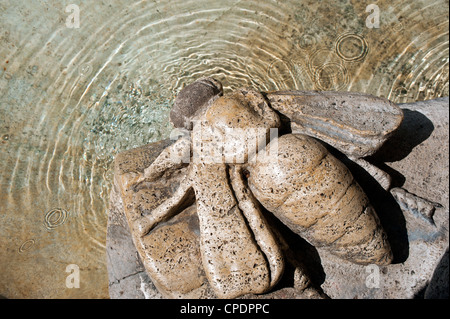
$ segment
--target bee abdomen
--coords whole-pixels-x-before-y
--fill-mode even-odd
[[[366,195],[354,179],[347,167],[333,156],[319,143],[310,137],[294,135],[285,135],[278,139],[278,158],[271,161],[256,163],[250,167],[249,185],[258,200],[292,230],[317,247],[322,247],[339,256],[357,263],[378,263],[383,264],[391,259],[391,250],[377,216]]]

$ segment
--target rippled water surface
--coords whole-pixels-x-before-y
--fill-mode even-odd
[[[202,76],[213,76],[222,81],[226,91],[242,86],[250,86],[263,90],[291,89],[360,91],[389,98],[396,102],[407,102],[449,95],[449,19],[448,0],[330,1],[244,1],[190,0],[154,1],[36,1],[0,0],[0,270],[0,295],[10,298],[108,298],[105,245],[109,192],[111,188],[113,159],[118,152],[168,137],[172,128],[168,120],[168,114],[175,96],[183,86]],[[80,288],[67,288],[66,281],[72,272],[65,267],[76,264],[80,272]],[[379,6],[379,28],[369,28],[366,19],[376,12],[365,9],[372,2]],[[74,18],[71,3],[80,9],[79,29]]]

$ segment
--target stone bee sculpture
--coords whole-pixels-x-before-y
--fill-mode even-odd
[[[392,261],[392,252],[385,233],[369,200],[346,166],[332,155],[322,143],[327,143],[348,156],[368,171],[385,188],[389,188],[389,176],[362,159],[376,151],[399,126],[403,118],[402,110],[388,100],[357,93],[329,92],[306,92],[294,91],[261,93],[250,89],[242,89],[223,95],[221,83],[211,78],[203,78],[185,87],[178,96],[170,116],[175,127],[187,130],[187,134],[165,148],[143,172],[130,172],[120,177],[121,193],[125,200],[125,210],[134,240],[147,271],[158,289],[167,297],[208,297],[205,286],[206,281],[215,296],[222,298],[234,298],[247,294],[261,294],[269,291],[280,281],[286,262],[280,239],[262,213],[262,206],[291,229],[314,246],[326,248],[339,257],[356,263],[386,265]],[[201,261],[195,260],[193,240],[181,244],[181,238],[189,238],[185,230],[180,231],[180,241],[169,247],[175,247],[167,259],[167,250],[160,252],[157,242],[150,234],[164,222],[169,222],[182,212],[194,208],[198,218],[199,253]],[[271,136],[271,132],[282,125],[280,114],[290,120],[292,132],[279,136]],[[194,284],[185,279],[191,273],[204,273],[204,282]],[[150,194],[149,189],[159,189],[171,189],[170,194]],[[174,243],[178,235],[161,232],[157,240],[163,240],[170,235]],[[154,196],[154,201],[146,207],[146,199]],[[170,264],[162,271],[163,263]],[[196,294],[185,294],[196,289]],[[195,200],[195,207],[188,208]]]

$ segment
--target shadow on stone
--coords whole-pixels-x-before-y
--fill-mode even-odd
[[[404,120],[398,129],[375,154],[370,157],[370,161],[379,165],[386,162],[394,162],[402,160],[409,155],[414,148],[429,138],[434,130],[434,125],[430,119],[420,112],[407,109],[402,109],[404,113]]]
[[[448,247],[436,268],[430,281],[424,292],[424,299],[449,299],[449,252]]]
[[[341,154],[336,154],[349,168],[352,172],[355,178],[365,191],[375,209],[388,236],[394,256],[393,263],[402,263],[408,258],[409,252],[409,246],[406,226],[406,222],[400,207],[391,194],[383,189],[371,175],[358,165],[347,159]],[[415,147],[419,145],[429,138],[434,130],[434,126],[431,120],[422,113],[404,108],[404,119],[400,127],[375,154],[367,158],[368,161],[389,174],[392,179],[392,183],[391,187],[400,187],[404,184],[406,179],[404,175],[384,163],[399,161],[407,157]],[[336,153],[335,149],[332,153]]]
[[[401,210],[398,204],[392,195],[381,187],[379,183],[364,169],[360,166],[335,149],[328,147],[331,153],[343,162],[350,170],[355,179],[365,192],[374,208],[387,235],[393,254],[393,263],[402,263],[408,258],[409,252],[409,245],[405,219]]]
[[[276,233],[284,240],[287,245],[284,249],[284,253],[286,260],[285,270],[281,280],[273,290],[286,287],[294,287],[294,273],[296,267],[301,267],[314,285],[316,289],[320,290],[320,286],[325,280],[326,275],[322,267],[321,261],[317,249],[291,230],[279,220],[270,212],[262,208],[265,217]]]

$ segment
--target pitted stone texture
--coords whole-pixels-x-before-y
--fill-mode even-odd
[[[194,166],[196,198],[200,223],[200,244],[203,263],[209,281],[220,298],[234,298],[249,293],[264,293],[270,288],[270,271],[264,255],[257,245],[243,215],[238,206],[229,183],[225,164],[216,164],[210,165],[198,164]]]
[[[264,232],[257,228],[249,226],[235,197],[226,159],[224,163],[205,163],[196,161],[186,166],[174,163],[172,154],[180,151],[176,142],[162,151],[158,157],[143,171],[134,169],[116,174],[116,178],[134,240],[144,264],[155,284],[162,293],[169,296],[189,296],[190,291],[203,295],[210,287],[219,298],[234,298],[250,293],[260,294],[268,291],[277,283],[283,268],[283,259],[270,231]],[[216,99],[203,109],[195,119],[203,123],[213,131],[218,132],[225,138],[231,130],[250,128],[261,129],[263,133],[258,142],[266,145],[270,128],[279,125],[278,116],[268,105],[261,93],[247,89],[242,89],[230,94]],[[190,259],[196,252],[184,249],[187,266],[183,262],[179,264],[182,269],[173,269],[169,266],[163,267],[161,260],[173,262],[172,258],[159,254],[157,249],[161,234],[155,236],[158,226],[180,213],[181,207],[189,201],[193,202],[191,191],[195,192],[196,210],[199,220],[199,236],[190,239],[188,231],[179,235],[189,243],[188,248],[197,247],[195,240],[200,241],[201,271],[194,277],[203,277],[198,283],[194,280],[189,281],[190,287],[185,289],[183,279],[176,276],[175,272],[183,274],[193,270],[194,264]],[[246,161],[248,157],[247,145],[255,141],[255,135],[243,133],[234,135],[230,142],[234,145],[240,145],[233,154]],[[229,144],[226,140],[223,145],[213,143],[213,151],[217,151]],[[256,209],[250,210],[246,205],[245,210],[252,218],[258,215]],[[192,136],[194,146],[197,139],[195,125]],[[190,154],[189,145],[185,144],[183,154]],[[199,285],[204,279],[205,274],[209,285]],[[259,221],[254,223],[261,227],[264,223]],[[196,149],[192,150],[195,158]]]
[[[191,206],[172,218],[161,223],[142,238],[131,234],[124,218],[125,214],[131,217],[142,213],[170,195],[173,189],[177,189],[176,178],[168,179],[167,183],[173,186],[172,190],[165,191],[163,187],[151,188],[151,183],[147,182],[144,187],[136,188],[126,177],[133,178],[135,174],[142,172],[155,159],[157,151],[161,152],[164,146],[171,145],[169,141],[163,141],[125,152],[116,158],[116,180],[122,183],[111,196],[110,222],[108,226],[108,249],[112,251],[118,250],[123,254],[127,254],[138,259],[137,263],[129,262],[125,263],[120,254],[110,254],[108,262],[110,266],[110,297],[118,298],[215,298],[216,296],[205,278],[202,258],[208,257],[207,249],[200,247],[200,235],[199,218],[195,206]],[[309,280],[305,285],[302,267],[297,260],[303,257],[286,251],[290,248],[277,233],[277,241],[284,244],[280,246],[289,257],[290,268],[296,267],[299,282],[290,288],[285,286],[279,290],[271,292],[269,296],[273,297],[326,298],[324,294],[317,290]],[[239,297],[244,290],[250,293],[261,293],[249,285],[238,287],[233,283],[235,287],[240,288]],[[248,250],[234,251],[235,257],[249,256]],[[130,274],[117,274],[116,268],[127,268]],[[263,295],[245,294],[243,298],[264,298]],[[206,225],[213,231],[217,223],[207,221]],[[242,245],[241,238],[230,235],[231,240],[236,239],[236,244]],[[120,197],[117,191],[125,186],[129,187]],[[259,276],[252,263],[249,269],[255,276]],[[236,231],[235,223],[226,228],[232,232]],[[201,174],[210,174],[214,175],[214,171],[201,170]],[[217,241],[218,245],[224,244],[223,234]],[[247,240],[252,240],[252,236],[243,236]],[[248,262],[255,262],[253,258],[247,258]],[[200,249],[204,249],[207,253],[203,255]],[[234,258],[225,254],[223,258]],[[208,195],[212,200],[215,195]],[[143,257],[144,263],[137,255]],[[226,184],[226,179],[220,180]],[[122,206],[122,196],[125,200]],[[217,253],[216,249],[211,252]]]
[[[188,208],[166,223],[161,224],[144,237],[139,236],[136,231],[132,232],[133,241],[143,264],[153,283],[165,298],[206,298],[212,295],[202,267],[198,265],[199,253],[198,223],[196,215],[196,211]],[[153,183],[149,182],[138,187],[133,183],[135,176],[149,166],[165,147],[172,145],[170,141],[165,140],[160,142],[154,143],[150,147],[146,146],[122,153],[115,160],[115,177],[120,197],[123,202],[124,211],[129,223],[143,215],[147,214],[155,207],[166,199],[173,195],[179,184],[184,171],[168,176]]]
[[[360,158],[373,154],[388,139],[401,123],[403,118],[403,113],[396,105],[388,100],[367,94],[351,92],[325,92],[284,91],[267,93],[267,97],[272,107],[291,119],[292,133],[306,134],[317,138],[329,144],[348,155]]]
[[[149,278],[134,245],[127,221],[124,214],[123,204],[117,189],[117,187],[113,187],[110,196],[110,209],[108,218],[107,237],[106,245],[107,253],[107,262],[110,298],[115,299],[141,299],[145,298],[160,299],[163,297],[157,290]]]
[[[385,208],[384,214],[380,218],[387,232],[394,254],[394,261],[392,265],[376,267],[372,266],[358,266],[345,261],[340,261],[327,251],[319,250],[322,266],[327,277],[321,287],[332,298],[368,298],[377,299],[392,298],[396,299],[429,297],[434,298],[448,298],[449,198],[448,186],[449,176],[449,98],[399,105],[405,113],[404,121],[399,129],[379,151],[373,156],[372,161],[376,163],[386,163],[384,167],[393,177],[393,187],[404,187],[409,192],[427,200],[441,205],[435,209],[432,218],[433,224],[413,209],[404,209],[388,196],[374,196],[372,192],[370,197],[378,199],[376,204]]]
[[[277,129],[281,123],[279,117],[275,111],[271,109],[264,97],[261,93],[251,89],[242,88],[218,98],[201,113],[192,117],[193,121],[197,123],[194,127],[193,134],[194,152],[199,153],[201,152],[202,160],[211,162],[215,161],[227,163],[238,163],[243,164],[259,150],[264,148],[270,138],[271,129]],[[220,153],[219,158],[215,154]],[[201,147],[198,145],[202,143]]]
[[[272,212],[292,230],[316,247],[323,247],[335,254],[350,261],[363,264],[389,264],[392,260],[392,253],[384,231],[372,206],[361,188],[355,181],[352,175],[345,165],[330,154],[324,146],[312,138],[305,135],[288,134],[270,142],[277,143],[278,153],[268,161],[257,161],[249,166],[249,186],[255,196],[265,208]]]
[[[318,253],[320,257],[312,270],[318,270],[319,275],[315,277],[315,282],[320,284],[326,293],[334,298],[410,298],[423,295],[425,290],[437,292],[435,282],[448,283],[448,275],[446,280],[439,279],[445,276],[445,262],[440,264],[444,270],[436,270],[433,281],[434,289],[426,288],[436,266],[441,259],[448,245],[448,182],[448,120],[448,100],[424,102],[421,107],[408,106],[409,112],[405,112],[405,121],[409,126],[402,126],[397,136],[371,158],[373,162],[385,162],[393,175],[394,187],[405,187],[407,191],[433,202],[439,203],[432,217],[435,224],[435,229],[428,221],[418,218],[415,212],[406,210],[399,214],[400,206],[396,207],[395,214],[402,217],[397,220],[388,218],[393,211],[387,210],[382,213],[381,220],[393,245],[395,264],[386,266],[361,266],[337,258],[324,249],[318,248],[314,254],[314,248],[309,247],[308,254],[312,252],[312,256]],[[309,295],[302,284],[301,276],[296,275],[288,269],[285,274],[297,280],[293,287],[288,285],[268,294],[257,296],[262,297],[290,298]],[[150,163],[144,152],[140,151],[129,157],[137,156],[136,162],[146,163],[136,171],[143,171]],[[381,200],[374,203],[377,208],[387,206]],[[429,154],[435,154],[435,160],[431,162],[421,157],[429,158]],[[369,199],[378,198],[374,193],[368,192]],[[360,182],[360,175],[356,169],[356,180]],[[435,186],[429,188],[423,187],[423,183]],[[110,289],[117,289],[118,285],[111,285]],[[390,202],[395,202],[388,192]],[[400,233],[399,237],[406,238],[396,238],[395,233]],[[283,236],[290,232],[284,229]],[[405,247],[399,247],[402,240]],[[149,287],[144,283],[140,287]],[[309,257],[302,259],[309,262]],[[288,254],[283,247],[284,255]],[[153,293],[147,292],[146,297]],[[144,156],[140,159],[138,153]],[[119,212],[112,208],[112,212]],[[426,105],[433,106],[427,109]],[[366,185],[361,184],[365,190]],[[429,292],[424,296],[430,296]],[[290,248],[296,246],[291,244]],[[412,145],[411,140],[415,141]]]

